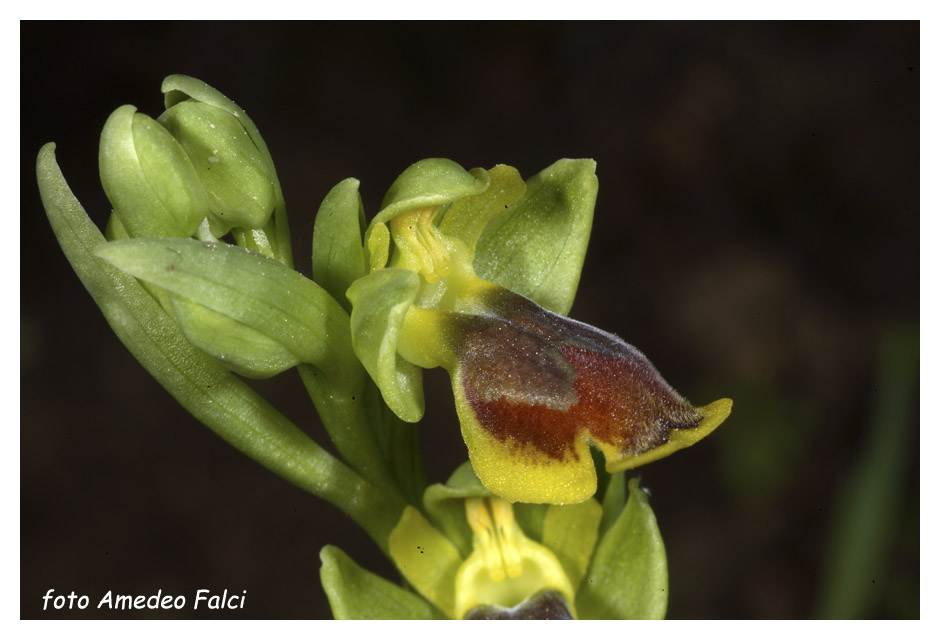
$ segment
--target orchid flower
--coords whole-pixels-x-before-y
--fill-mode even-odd
[[[488,490],[510,501],[563,504],[584,501],[596,492],[596,475],[589,444],[603,451],[609,473],[634,468],[693,444],[715,429],[730,414],[731,400],[723,399],[698,409],[675,392],[641,352],[613,335],[563,316],[572,304],[587,244],[597,187],[593,160],[561,160],[524,183],[516,170],[505,166],[467,172],[449,160],[433,159],[415,163],[396,180],[364,236],[371,271],[349,287],[353,347],[390,407],[403,421],[419,421],[424,410],[419,368],[444,367],[450,374],[462,432],[474,470]]]

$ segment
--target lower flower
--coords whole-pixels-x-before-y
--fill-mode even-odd
[[[363,618],[441,617],[467,619],[662,618],[665,613],[667,590],[665,551],[646,493],[632,479],[627,502],[623,474],[613,475],[602,505],[593,499],[574,505],[513,505],[487,491],[466,464],[444,485],[434,485],[425,492],[423,510],[407,506],[389,539],[389,555],[414,592],[405,590],[360,568],[335,548],[326,548],[321,554],[324,564],[321,576],[336,618]]]

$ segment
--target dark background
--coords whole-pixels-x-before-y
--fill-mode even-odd
[[[729,422],[697,446],[641,469],[670,555],[670,618],[800,618],[821,615],[827,582],[835,579],[831,550],[851,544],[832,531],[836,515],[873,451],[872,435],[885,335],[910,336],[916,354],[919,306],[919,23],[618,23],[22,24],[21,447],[21,617],[98,616],[93,606],[104,593],[193,595],[197,588],[248,590],[245,610],[227,615],[260,618],[330,617],[318,577],[320,547],[336,543],[363,565],[391,578],[395,572],[358,527],[332,507],[297,489],[233,450],[179,408],[118,343],[59,250],[38,199],[32,167],[41,143],[54,140],[64,174],[94,220],[103,225],[110,210],[97,179],[97,137],[112,109],[129,102],[155,118],[162,110],[161,79],[174,72],[202,78],[247,109],[270,146],[288,203],[298,268],[308,275],[313,215],[329,188],[349,175],[359,178],[368,216],[375,213],[384,191],[404,168],[419,158],[445,156],[469,167],[511,164],[527,177],[561,157],[594,157],[600,184],[592,241],[572,316],[620,335],[646,353],[673,385],[698,405],[726,395],[736,402]],[[886,501],[873,498],[868,515],[882,527],[854,616],[919,617],[919,421],[916,386],[887,420],[902,453],[874,466],[893,481]],[[466,457],[444,373],[425,375],[430,408],[421,429],[430,482],[441,481]],[[327,440],[297,378],[289,372],[259,386],[270,400],[322,444]],[[89,595],[93,604],[85,613],[40,611],[48,589]],[[145,610],[116,616],[153,616]]]

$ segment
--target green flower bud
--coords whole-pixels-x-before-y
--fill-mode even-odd
[[[123,229],[131,237],[187,237],[192,235],[209,211],[209,200],[192,164],[180,145],[161,125],[147,116],[136,112],[135,106],[127,105],[116,109],[108,119],[102,132],[99,151],[99,169],[103,188]]]
[[[259,229],[265,225],[273,213],[277,202],[276,176],[265,154],[258,148],[236,113],[189,98],[172,106],[159,117],[158,121],[171,132],[188,155],[209,195],[209,206],[214,218],[213,233],[222,232],[234,227]]]

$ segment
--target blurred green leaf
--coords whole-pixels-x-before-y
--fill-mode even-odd
[[[883,335],[870,432],[865,448],[861,452],[839,496],[833,520],[817,615],[825,619],[854,619],[870,617],[872,603],[885,588],[890,571],[887,562],[890,541],[897,524],[902,496],[903,467],[911,436],[911,412],[917,387],[919,360],[919,339],[917,328],[894,328]]]

